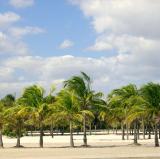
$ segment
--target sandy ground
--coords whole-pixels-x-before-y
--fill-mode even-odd
[[[131,136],[129,140],[122,141],[121,139],[121,135],[88,135],[88,144],[91,145],[87,148],[79,147],[81,146],[83,142],[82,143],[83,136],[74,136],[74,140],[76,148],[70,148],[69,145],[69,136],[54,136],[56,137],[52,138],[49,136],[45,136],[44,139],[44,147],[46,148],[38,148],[39,137],[25,137],[21,138],[21,144],[25,147],[23,148],[13,148],[14,145],[15,147],[16,139],[12,139],[5,137],[3,139],[5,148],[0,150],[0,159],[58,159],[56,158],[65,159],[102,159],[123,158],[127,158],[132,157],[138,159],[138,158],[153,159],[160,159],[160,148],[155,148],[154,145],[154,140],[153,138],[149,140],[148,139],[144,140],[140,139],[139,142],[141,144],[140,146],[136,146],[132,145],[133,141]]]

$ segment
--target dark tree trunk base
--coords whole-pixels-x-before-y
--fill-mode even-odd
[[[89,145],[82,145],[79,147],[85,147],[83,148],[88,147],[92,147]]]
[[[141,146],[141,144],[137,143],[134,143],[130,144],[130,146]]]
[[[13,147],[18,148],[24,148],[24,146],[23,145],[17,146],[17,145]]]

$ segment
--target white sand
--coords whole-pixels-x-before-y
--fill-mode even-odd
[[[75,148],[69,148],[69,136],[54,136],[56,137],[52,138],[49,136],[45,136],[44,139],[44,147],[46,148],[40,149],[42,148],[38,148],[39,137],[25,137],[21,138],[21,144],[26,147],[24,148],[19,148],[21,149],[13,148],[14,147],[16,143],[16,139],[12,139],[5,137],[3,139],[5,148],[0,150],[0,159],[50,159],[55,158],[55,159],[59,158],[63,159],[74,158],[72,159],[83,158],[97,158],[97,159],[127,157],[152,157],[150,158],[156,157],[160,158],[160,148],[155,148],[154,145],[154,141],[153,137],[149,141],[148,139],[144,140],[139,140],[140,145],[142,146],[134,146],[132,145],[133,141],[131,135],[129,140],[122,141],[121,139],[121,135],[89,135],[88,138],[88,144],[91,146],[88,148],[83,148],[79,147]],[[82,145],[83,141],[83,136],[74,136],[74,138],[75,146],[79,146]]]

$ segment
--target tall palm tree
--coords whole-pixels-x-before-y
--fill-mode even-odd
[[[70,90],[74,91],[80,103],[81,109],[82,110],[84,110],[83,115],[83,140],[84,146],[87,146],[87,135],[86,131],[87,117],[85,111],[87,111],[91,109],[93,96],[94,92],[91,88],[91,81],[90,77],[86,74],[87,73],[81,72],[81,75],[77,76],[74,76],[72,77],[68,80],[64,82],[64,87],[68,88]]]
[[[43,88],[37,85],[34,85],[26,88],[25,89],[20,100],[23,105],[30,107],[31,113],[31,119],[35,121],[35,123],[38,123],[40,130],[40,139],[39,144],[42,149],[43,147],[43,130],[44,126],[45,118],[47,115],[49,111],[49,108],[47,103],[45,103],[45,98],[44,96],[45,92]]]
[[[154,122],[155,140],[155,147],[159,147],[159,142],[158,138],[157,125],[158,125],[160,121],[159,122],[160,110],[160,84],[153,83],[149,83],[145,85],[141,88],[141,93],[144,98],[148,103],[148,106],[146,110],[146,112],[147,110],[149,117],[150,115]]]
[[[82,119],[81,110],[79,106],[79,102],[76,96],[75,95],[74,91],[69,91],[65,89],[63,90],[61,90],[56,99],[56,100],[55,104],[54,102],[55,108],[56,109],[54,113],[55,113],[55,117],[56,116],[62,120],[67,120],[69,124],[70,134],[70,146],[73,147],[74,147],[73,134],[73,124],[75,120],[77,120]]]

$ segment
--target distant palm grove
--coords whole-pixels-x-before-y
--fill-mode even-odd
[[[59,130],[61,132],[69,132],[70,136],[70,146],[74,148],[74,136],[75,132],[83,132],[83,142],[82,144],[84,147],[88,145],[87,140],[87,135],[94,129],[107,129],[105,130],[114,129],[116,133],[117,130],[121,130],[122,140],[127,140],[131,135],[134,137],[133,144],[138,145],[139,136],[142,135],[143,139],[151,138],[151,135],[154,135],[154,143],[157,148],[159,146],[160,130],[160,84],[154,83],[149,83],[145,84],[138,89],[133,83],[114,90],[109,93],[106,98],[103,93],[92,90],[91,81],[90,77],[86,73],[82,72],[79,76],[74,76],[64,82],[62,90],[54,96],[55,89],[53,86],[47,96],[44,88],[38,85],[27,86],[20,97],[17,100],[13,94],[9,94],[0,100],[0,147],[3,147],[3,135],[17,138],[16,147],[21,147],[20,138],[35,131],[39,133],[39,146],[43,148],[43,136],[45,135],[44,131],[48,131],[53,138],[53,136],[55,131]]]

